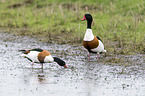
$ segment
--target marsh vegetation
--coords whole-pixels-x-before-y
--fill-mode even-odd
[[[86,28],[86,23],[81,21],[81,19],[85,13],[92,13],[94,20],[92,28],[94,35],[98,35],[103,41],[107,50],[111,53],[116,54],[132,54],[135,52],[144,53],[145,51],[145,14],[144,15],[145,7],[145,2],[142,0],[105,0],[68,0],[42,0],[44,1],[38,0],[0,0],[0,17],[1,21],[0,24],[1,30],[19,35],[25,35],[37,38],[41,41],[54,43],[67,44],[65,43],[81,44],[83,39]]]

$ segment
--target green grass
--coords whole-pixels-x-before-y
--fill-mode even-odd
[[[0,27],[4,27],[13,29],[17,29],[19,35],[27,35],[36,37],[41,38],[45,41],[52,42],[54,41],[58,43],[81,43],[86,29],[86,22],[81,21],[85,13],[89,13],[93,15],[94,23],[92,27],[94,35],[98,35],[104,42],[106,49],[112,52],[114,51],[118,53],[125,54],[133,52],[145,52],[145,13],[144,15],[145,9],[145,0],[62,0],[8,0],[1,0],[0,3],[0,20],[1,18]]]

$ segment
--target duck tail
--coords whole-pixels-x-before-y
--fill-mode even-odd
[[[21,49],[23,50],[18,50],[18,52],[23,52],[27,50],[25,49]]]
[[[107,51],[105,50],[102,51],[105,53],[107,53]]]
[[[24,50],[20,50],[17,52],[22,52],[23,54],[27,54],[31,51],[27,49],[22,49]]]

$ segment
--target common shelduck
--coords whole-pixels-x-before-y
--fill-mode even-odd
[[[28,49],[22,50],[20,50],[18,51],[23,53],[21,56],[26,58],[30,61],[32,62],[32,67],[34,64],[35,63],[41,63],[43,69],[43,63],[46,63],[57,62],[59,65],[64,67],[67,68],[66,63],[64,61],[57,57],[52,57],[52,56],[49,51],[37,48],[38,49],[34,49],[26,50]]]
[[[88,53],[89,59],[87,60],[90,60],[90,53],[94,53],[97,54],[97,60],[99,60],[99,54],[103,52],[107,53],[105,52],[107,52],[104,48],[103,42],[102,41],[98,36],[94,36],[92,30],[91,26],[93,19],[91,15],[92,14],[85,14],[83,18],[82,20],[81,18],[82,21],[87,20],[87,27],[85,35],[83,41],[83,46],[87,49],[89,54]]]

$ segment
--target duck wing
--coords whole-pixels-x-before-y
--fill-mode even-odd
[[[101,39],[99,39],[101,38],[97,36],[95,37],[103,43]]]
[[[29,49],[31,50],[25,49],[19,50],[19,52],[21,52],[25,54],[27,54],[31,51],[33,51],[42,52],[43,50],[44,49],[36,48],[34,49]]]
[[[43,50],[44,49],[36,48],[34,49],[28,50],[31,51],[35,51],[42,52]]]

